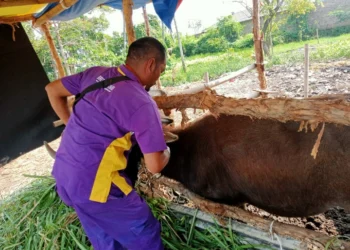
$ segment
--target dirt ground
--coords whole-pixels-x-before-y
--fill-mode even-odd
[[[0,165],[0,199],[4,198],[29,184],[34,179],[23,175],[50,175],[53,161],[48,155],[43,147],[40,147],[19,157],[7,163],[5,159]],[[309,96],[329,94],[350,93],[350,61],[331,61],[321,64],[312,63],[310,66],[309,91]],[[350,236],[350,214],[346,214],[342,208],[335,208],[320,215],[304,218],[286,218],[274,216],[251,205],[246,204],[245,209],[266,218],[272,218],[278,221],[299,226],[304,227],[330,235],[345,235]],[[303,97],[303,92],[304,76],[303,65],[297,65],[292,67],[282,66],[276,66],[270,69],[266,70],[266,74],[268,89],[277,93],[270,96]],[[256,70],[254,70],[239,77],[233,81],[213,88],[218,94],[238,98],[244,98],[250,96],[259,86]],[[168,87],[163,89],[168,93],[196,85],[201,83],[194,83],[190,84],[186,84],[176,87]],[[191,120],[203,114],[202,110],[197,110],[195,114],[193,109],[189,109],[185,111]],[[181,120],[181,113],[177,111],[174,114],[175,124],[179,124]],[[51,142],[52,148],[57,149],[60,139]]]

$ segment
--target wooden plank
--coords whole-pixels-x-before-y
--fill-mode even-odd
[[[0,8],[3,7],[24,6],[27,5],[43,4],[48,3],[58,2],[58,0],[0,0]]]
[[[171,204],[169,208],[174,211],[177,216],[180,217],[179,215],[187,215],[192,217],[196,216],[195,226],[198,228],[205,229],[219,225],[225,228],[231,228],[234,234],[238,235],[244,238],[247,243],[252,244],[259,245],[263,244],[268,245],[276,249],[280,249],[281,246],[285,250],[302,249],[306,247],[304,243],[298,240],[288,237],[280,236],[276,237],[272,237],[270,233],[240,222],[236,220],[232,220],[230,221],[226,218],[222,218],[219,220],[214,219],[214,216],[208,213],[201,211],[196,212],[194,209],[175,204]],[[265,247],[260,249],[266,249]]]
[[[163,96],[153,97],[160,109],[180,109],[184,108],[205,109],[209,110],[215,114],[242,115],[249,116],[253,118],[264,119],[272,119],[284,122],[291,120],[304,122],[308,121],[310,125],[316,125],[319,123],[326,122],[340,124],[350,126],[350,94],[344,95],[325,96],[302,99],[274,98],[239,99],[221,96],[215,94],[209,91],[201,92],[202,93],[174,96]]]
[[[141,186],[140,187],[141,191],[150,197],[162,197],[162,191],[158,191],[160,185],[164,185],[173,189],[193,202],[197,208],[204,212],[219,216],[220,218],[232,218],[264,232],[271,232],[279,238],[284,237],[288,238],[289,237],[303,243],[299,249],[325,249],[326,244],[332,240],[332,238],[326,235],[307,229],[291,225],[280,223],[281,222],[266,219],[237,207],[212,202],[201,197],[189,191],[181,184],[165,177],[156,178],[152,178],[153,189]],[[331,246],[327,249],[350,249],[350,242],[340,241],[337,241],[337,246]]]
[[[45,13],[40,17],[36,19],[33,23],[33,26],[34,28],[39,27],[43,24],[45,23],[66,9],[70,8],[71,6],[75,4],[78,0],[63,0],[62,3],[58,4],[54,7]]]

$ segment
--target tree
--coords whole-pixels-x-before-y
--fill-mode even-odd
[[[232,15],[230,15],[218,19],[218,21],[216,25],[218,30],[219,35],[225,37],[228,42],[232,43],[238,39],[243,28],[243,26],[239,23],[234,20]]]
[[[263,23],[261,29],[264,35],[264,51],[267,56],[272,56],[272,32],[278,29],[282,22],[278,22],[276,18],[279,12],[283,12],[286,16],[283,18],[288,18],[288,16],[292,15],[296,16],[300,15],[304,15],[316,9],[317,5],[321,4],[322,0],[261,0],[261,15],[263,18]],[[243,6],[252,14],[252,8],[247,4],[246,0],[234,0],[233,2],[239,3]]]
[[[98,16],[91,16],[85,15],[70,21],[62,22],[53,22],[50,28],[50,31],[59,54],[65,66],[67,74],[73,74],[82,71],[91,66],[109,66],[123,64],[123,39],[122,34],[115,32],[110,36],[104,33],[110,24],[104,14],[101,10]],[[50,80],[54,80],[57,76],[52,61],[49,48],[45,37],[39,31],[34,36],[34,31],[27,22],[24,27],[43,66]]]

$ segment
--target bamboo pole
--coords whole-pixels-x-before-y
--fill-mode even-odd
[[[45,23],[41,25],[41,28],[44,33],[46,38],[49,45],[50,51],[53,58],[55,62],[56,68],[58,72],[60,78],[64,77],[65,75],[65,74],[61,59],[58,54],[54,44],[54,42],[51,35],[46,23]]]
[[[241,75],[245,73],[250,71],[256,67],[255,64],[253,64],[248,66],[230,74],[224,77],[210,82],[206,82],[203,84],[199,86],[180,91],[173,93],[172,93],[167,96],[173,96],[177,95],[194,94],[202,91],[206,89],[207,88],[211,88],[224,83]]]
[[[58,0],[0,0],[0,7],[7,7],[20,6],[27,5],[42,4],[49,3],[58,2]]]
[[[264,68],[264,63],[262,45],[262,34],[260,31],[260,17],[259,12],[260,14],[260,9],[259,0],[253,0],[253,25],[254,43],[256,59],[257,70],[259,76],[258,76],[260,84],[260,89],[264,90],[265,89],[267,88],[265,75]],[[263,96],[265,96],[264,93]]]
[[[57,15],[66,9],[70,8],[71,6],[75,4],[78,0],[64,0],[48,11],[40,17],[36,19],[33,23],[33,26],[34,28],[39,27],[43,24],[45,23],[53,17]]]
[[[209,110],[214,114],[241,115],[263,119],[271,119],[283,122],[292,120],[301,122],[308,121],[305,125],[310,125],[311,129],[319,123],[327,122],[332,123],[350,126],[350,94],[346,95],[339,95],[315,97],[304,99],[275,98],[239,99],[221,96],[214,94],[209,91],[188,95],[168,96],[154,97],[159,109],[179,109],[184,108],[205,109]]]
[[[198,208],[202,211],[222,217],[231,218],[242,222],[266,232],[270,232],[274,233],[278,236],[290,237],[297,240],[301,241],[302,243],[298,249],[324,249],[327,244],[333,239],[326,235],[308,229],[286,224],[276,221],[266,219],[237,207],[213,202],[193,193],[187,189],[181,184],[175,181],[165,177],[158,178],[152,178],[152,188],[140,185],[140,190],[150,197],[165,197],[164,193],[160,191],[160,185],[169,187],[188,199]],[[337,246],[329,246],[329,249],[350,249],[350,243],[339,240]]]
[[[126,28],[126,32],[128,37],[128,43],[129,45],[136,40],[135,32],[133,26],[132,15],[133,11],[132,6],[133,8],[133,1],[131,0],[123,0],[123,14]]]

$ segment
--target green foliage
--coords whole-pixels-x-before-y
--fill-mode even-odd
[[[25,249],[29,250],[46,249],[58,250],[59,249],[71,249],[90,250],[92,247],[85,234],[75,212],[72,208],[66,206],[59,198],[54,188],[54,180],[49,178],[41,179],[30,186],[25,188],[21,193],[13,196],[9,199],[1,202],[0,211],[0,249],[6,250]],[[227,229],[223,229],[216,225],[203,230],[194,227],[195,218],[186,216],[180,216],[176,214],[168,207],[168,203],[162,199],[146,199],[155,217],[160,221],[162,228],[162,232],[161,236],[166,249],[182,249],[186,250],[195,249],[218,249],[223,247],[227,249],[253,249],[258,246],[249,244],[243,239],[232,232],[231,228]]]
[[[191,82],[202,81],[205,73],[208,72],[211,80],[215,79],[221,76],[222,74],[235,71],[240,69],[252,63],[252,59],[250,58],[251,50],[247,50],[237,53],[229,53],[206,56],[201,57],[197,56],[191,60],[192,59],[187,59],[187,73],[184,73],[181,69],[181,64],[179,63],[171,70],[167,70],[166,74],[161,78],[162,84],[164,86],[171,86]]]
[[[254,44],[253,36],[252,32],[241,37],[236,41],[234,42],[233,47],[239,49],[252,47]]]
[[[342,22],[350,20],[350,11],[338,10],[336,10],[331,12],[330,11],[329,15],[332,16],[336,17],[338,20],[338,22]]]
[[[182,45],[183,49],[183,52],[186,57],[189,57],[197,54],[198,52],[198,39],[197,39],[193,36],[186,36],[181,38]],[[177,46],[173,49],[173,53],[178,57],[180,57],[180,51],[179,46]]]
[[[275,34],[279,37],[279,41],[288,42],[307,40],[315,36],[316,32],[315,28],[310,26],[308,23],[308,18],[309,14],[305,14],[301,15],[289,15],[285,24],[282,25],[279,30],[280,31]],[[275,40],[278,41],[278,39]]]
[[[309,40],[308,43],[311,47],[316,47],[310,51],[310,61],[316,62],[320,62],[328,60],[350,59],[350,34],[337,37],[327,38],[322,38],[318,40]],[[273,65],[294,65],[297,63],[303,63],[304,59],[304,55],[303,50],[304,46],[304,42],[295,42],[290,44],[279,45],[275,47],[275,54],[269,62],[269,67]]]
[[[240,34],[243,29],[243,26],[239,23],[234,20],[232,15],[230,15],[218,19],[218,21],[216,25],[217,26],[217,30],[216,31],[219,35],[219,36],[223,37],[230,43],[232,43],[237,40]]]
[[[70,21],[62,22],[56,22],[50,27],[50,31],[54,40],[55,45],[66,69],[69,68],[71,74],[80,72],[92,66],[108,66],[117,65],[123,62],[123,44],[121,35],[115,32],[112,37],[103,32],[108,28],[109,23],[103,12],[98,16],[90,16],[85,15]],[[24,26],[36,52],[45,69],[50,80],[57,78],[47,43],[46,39],[42,34],[34,35],[29,24],[25,24]],[[61,38],[62,50],[59,45],[58,36]]]

